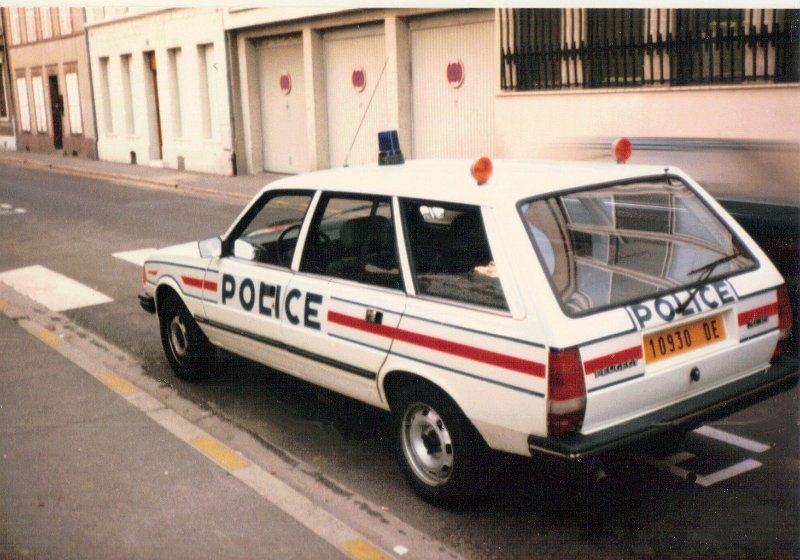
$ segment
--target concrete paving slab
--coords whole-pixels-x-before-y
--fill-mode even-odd
[[[0,558],[75,558],[345,558],[342,553],[224,471],[181,442],[93,378],[22,329],[6,316],[0,316],[0,455]]]
[[[280,174],[269,173],[229,176],[180,171],[172,169],[103,161],[64,156],[60,154],[45,154],[29,152],[0,151],[0,164],[28,166],[46,169],[53,172],[73,174],[118,182],[131,183],[142,186],[168,189],[201,196],[209,196],[249,200],[269,183],[285,176]]]

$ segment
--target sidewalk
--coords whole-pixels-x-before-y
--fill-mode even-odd
[[[0,313],[0,379],[4,388],[0,395],[0,558],[171,558],[175,559],[228,558],[300,559],[347,558],[344,553],[307,529],[302,524],[169,433],[109,389]]]
[[[175,170],[171,169],[93,160],[56,154],[12,151],[0,151],[0,164],[20,165],[95,178],[133,183],[151,187],[157,187],[220,197],[249,200],[267,184],[284,176],[272,173],[232,176],[227,176]]]

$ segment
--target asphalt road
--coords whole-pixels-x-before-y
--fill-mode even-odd
[[[692,433],[684,444],[684,455],[670,464],[624,453],[605,459],[603,466],[610,477],[598,485],[587,480],[586,472],[542,459],[532,460],[503,456],[496,457],[498,475],[482,500],[457,511],[444,511],[423,503],[405,485],[391,455],[388,415],[245,361],[226,355],[218,367],[198,384],[187,384],[173,377],[162,354],[155,318],[139,309],[140,273],[138,267],[113,257],[113,253],[167,245],[220,234],[240,212],[242,204],[103,182],[0,165],[0,222],[0,273],[29,265],[42,265],[108,295],[114,301],[64,312],[67,317],[140,359],[148,375],[252,435],[271,449],[285,450],[313,466],[329,480],[355,492],[468,558],[797,558],[800,554],[800,464],[798,449],[798,390],[793,390],[715,424],[715,429],[764,445],[741,447],[742,440],[723,440]]]

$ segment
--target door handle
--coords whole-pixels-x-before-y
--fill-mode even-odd
[[[367,322],[373,323],[378,325],[382,324],[382,320],[383,316],[382,312],[374,309],[368,309],[366,312],[366,318]]]

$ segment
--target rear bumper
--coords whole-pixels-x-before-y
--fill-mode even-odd
[[[690,430],[704,423],[722,418],[794,387],[798,381],[800,363],[796,357],[785,355],[764,371],[677,404],[633,420],[624,424],[587,435],[577,434],[558,439],[545,438],[532,435],[527,437],[530,453],[545,453],[567,459],[580,460],[605,452],[628,446],[638,441],[651,438],[659,434],[677,429]]]
[[[142,308],[149,313],[155,314],[156,310],[155,304],[155,300],[153,295],[146,293],[142,293],[138,295],[139,302]]]

